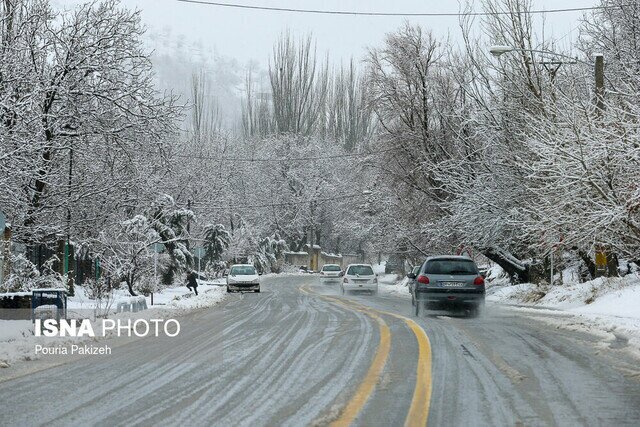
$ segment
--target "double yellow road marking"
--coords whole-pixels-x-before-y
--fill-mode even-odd
[[[427,424],[432,391],[431,376],[431,369],[432,359],[430,342],[424,330],[414,321],[403,316],[388,312],[382,312],[384,313],[403,320],[413,332],[417,339],[419,352],[418,359],[416,377],[416,384],[409,412],[405,421],[405,427],[424,426]]]
[[[382,375],[390,351],[391,335],[389,327],[380,315],[387,315],[403,320],[416,337],[418,345],[418,356],[416,376],[416,383],[410,408],[405,421],[405,427],[423,426],[427,424],[432,389],[431,380],[431,367],[432,359],[430,342],[425,332],[417,323],[410,319],[394,313],[378,310],[350,301],[313,293],[315,295],[332,303],[365,313],[376,321],[380,329],[380,338],[378,347],[372,363],[357,390],[340,414],[339,418],[332,423],[333,426],[348,426],[355,420],[372,394]],[[310,294],[308,287],[300,288],[304,294]]]

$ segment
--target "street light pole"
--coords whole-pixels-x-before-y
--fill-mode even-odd
[[[586,61],[581,60],[575,57],[573,57],[563,54],[551,51],[534,49],[524,49],[508,46],[491,46],[488,51],[495,57],[499,57],[505,53],[514,52],[527,52],[543,54],[548,55],[569,59],[573,62],[578,62],[589,65],[593,65]]]
[[[599,117],[604,110],[604,94],[605,90],[604,81],[604,56],[601,54],[594,54],[595,62],[595,98],[597,113]],[[493,56],[498,57],[506,53],[513,52],[527,52],[544,54],[564,58],[571,59],[573,63],[577,62],[591,66],[594,65],[592,63],[559,53],[550,51],[533,49],[523,49],[510,46],[497,45],[489,47],[489,51]]]

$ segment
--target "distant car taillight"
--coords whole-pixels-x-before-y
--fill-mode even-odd
[[[423,275],[419,275],[417,279],[417,283],[418,282],[422,284],[429,284],[429,278],[427,276]]]
[[[473,284],[479,286],[484,285],[485,283],[484,278],[481,276],[479,276],[475,278]]]

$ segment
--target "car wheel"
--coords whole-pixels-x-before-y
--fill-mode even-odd
[[[418,317],[420,316],[421,310],[421,302],[416,300],[415,305],[415,316]]]
[[[226,287],[226,292],[229,293],[231,293],[229,286]]]
[[[411,301],[413,307],[414,305],[415,307],[416,303],[415,297],[413,293],[411,293]]]
[[[262,291],[259,289],[258,289],[253,292],[259,293]]]
[[[377,290],[372,290],[371,293],[372,296],[376,296],[378,292]]]

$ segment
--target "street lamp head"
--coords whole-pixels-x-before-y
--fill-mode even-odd
[[[498,57],[505,53],[507,53],[513,51],[514,49],[513,47],[501,45],[497,45],[489,47],[489,51],[493,56]]]

